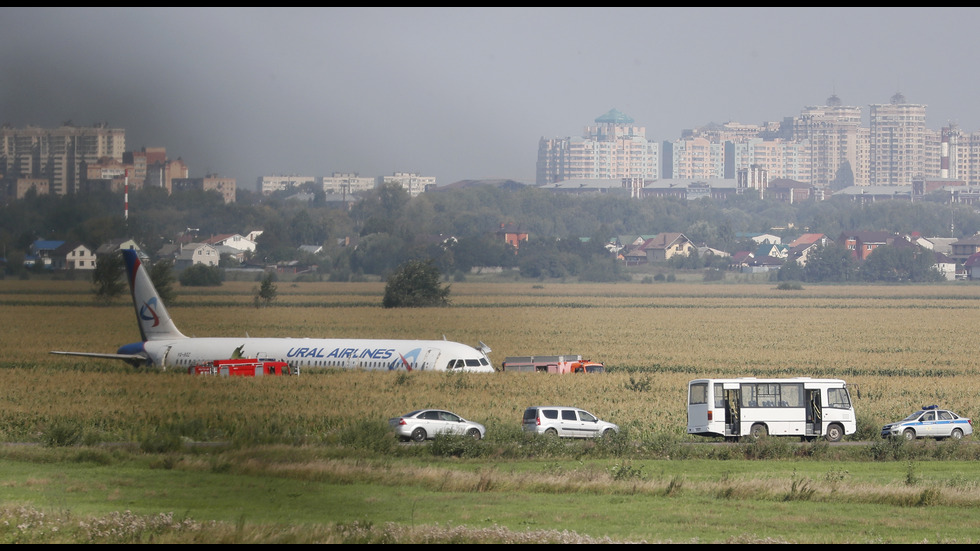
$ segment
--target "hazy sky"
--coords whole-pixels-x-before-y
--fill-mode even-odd
[[[54,127],[69,119],[79,126],[100,122],[126,129],[127,149],[164,146],[171,158],[182,157],[194,178],[210,172],[237,178],[240,186],[253,186],[258,176],[272,174],[327,175],[340,171],[375,177],[406,170],[436,177],[440,185],[473,178],[510,178],[533,183],[538,139],[579,135],[599,116],[614,108],[632,117],[655,140],[674,140],[682,130],[714,122],[762,123],[796,115],[807,105],[822,105],[835,92],[846,106],[885,103],[898,91],[911,103],[927,104],[927,127],[937,129],[951,121],[967,132],[980,131],[980,76],[976,64],[980,10],[973,8],[632,8],[295,8],[0,8],[0,123]]]

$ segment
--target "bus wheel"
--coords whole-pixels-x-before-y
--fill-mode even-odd
[[[752,426],[750,430],[750,436],[754,439],[759,439],[768,436],[768,431],[766,425],[759,423]]]
[[[830,424],[827,429],[826,440],[829,442],[837,442],[841,440],[844,434],[844,432],[841,426],[837,424]]]

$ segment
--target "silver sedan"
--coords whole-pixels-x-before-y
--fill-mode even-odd
[[[402,416],[389,419],[389,425],[393,428],[400,440],[412,440],[418,442],[433,438],[439,434],[467,435],[475,439],[482,439],[485,435],[485,429],[484,425],[464,419],[456,414],[448,411],[435,409],[426,409],[413,411]]]

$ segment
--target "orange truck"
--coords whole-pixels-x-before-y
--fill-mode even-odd
[[[554,373],[599,373],[604,372],[604,364],[585,359],[580,355],[559,355],[557,356],[532,356],[506,357],[502,367],[503,371],[539,372]]]
[[[236,376],[267,376],[290,375],[294,373],[286,362],[266,360],[238,358],[240,359],[215,360],[192,366],[188,370],[188,374],[207,375]]]

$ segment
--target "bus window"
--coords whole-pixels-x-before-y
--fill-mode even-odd
[[[742,385],[742,407],[803,407],[803,385],[798,383],[756,383]]]
[[[831,388],[827,390],[828,398],[828,407],[834,408],[849,409],[851,405],[848,392],[845,388]]]
[[[696,383],[690,385],[690,389],[689,404],[703,404],[707,403],[707,391],[708,387],[707,383]]]
[[[721,408],[725,407],[725,398],[724,393],[723,384],[717,382],[714,386],[714,408]]]
[[[804,407],[803,390],[803,385],[799,384],[789,384],[785,383],[780,385],[780,398],[779,407]]]

